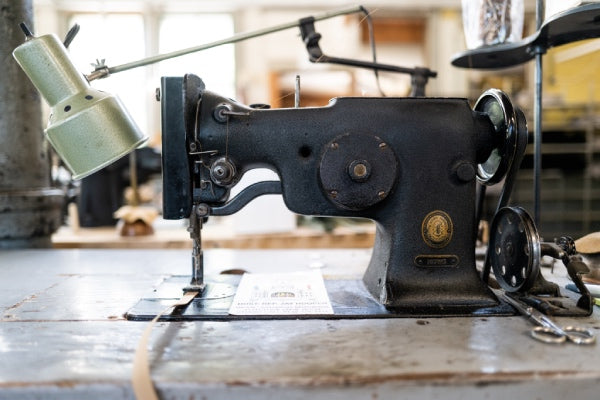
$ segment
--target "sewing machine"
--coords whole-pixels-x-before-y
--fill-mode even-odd
[[[246,106],[208,91],[199,77],[188,75],[182,78],[163,78],[161,87],[163,171],[163,216],[167,219],[190,218],[190,231],[194,244],[191,289],[201,289],[204,284],[200,228],[208,216],[232,215],[257,196],[268,194],[281,194],[287,207],[296,214],[364,218],[376,221],[376,238],[371,259],[363,279],[367,292],[390,312],[401,314],[453,315],[479,313],[503,313],[507,312],[477,273],[475,259],[475,243],[478,226],[476,214],[476,180],[489,184],[499,183],[509,170],[518,168],[517,139],[527,136],[525,119],[501,91],[491,90],[482,95],[473,111],[466,99],[428,98],[336,98],[325,107],[307,108],[267,109]],[[258,182],[244,189],[233,199],[228,195],[246,171],[259,167],[270,168],[279,175],[280,181]]]
[[[190,74],[183,77],[163,77],[160,90],[162,121],[163,218],[168,219],[189,219],[189,231],[193,243],[191,276],[169,278],[165,283],[171,289],[143,299],[125,314],[129,319],[151,319],[162,311],[165,300],[179,297],[182,290],[199,294],[185,310],[164,317],[168,319],[230,319],[229,308],[239,277],[212,276],[205,280],[201,233],[202,226],[210,216],[231,215],[260,195],[280,194],[291,212],[306,215],[363,218],[376,221],[376,236],[371,258],[362,280],[326,280],[325,284],[333,305],[333,318],[371,318],[425,315],[513,315],[513,307],[499,300],[490,285],[489,272],[493,270],[497,287],[554,315],[590,315],[593,300],[579,276],[588,270],[578,257],[571,238],[562,238],[556,243],[541,243],[533,222],[525,211],[507,205],[527,143],[527,129],[524,115],[501,90],[486,90],[471,109],[466,99],[414,97],[402,98],[336,98],[326,107],[273,109],[264,106],[246,106],[208,91],[200,78]],[[52,35],[36,38],[22,25],[27,41],[15,50],[14,56],[53,109],[46,135],[76,178],[86,176],[128,153],[146,140],[117,98],[91,88],[70,62],[63,45]],[[475,246],[485,187],[502,182],[503,186],[490,234],[490,240],[481,275],[476,267]],[[582,296],[569,306],[557,285],[544,281],[539,268],[543,254],[562,260]],[[274,170],[281,180],[259,182],[249,186],[231,199],[230,191],[248,170],[259,167]],[[307,316],[287,315],[287,319]]]

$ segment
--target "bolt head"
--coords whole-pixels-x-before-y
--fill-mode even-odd
[[[371,174],[371,166],[369,162],[365,160],[354,160],[349,164],[348,169],[348,173],[351,179],[356,182],[364,182],[368,180]]]

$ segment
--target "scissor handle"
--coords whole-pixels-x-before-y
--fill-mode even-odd
[[[566,342],[567,338],[566,334],[565,334],[550,327],[544,326],[536,326],[530,330],[530,335],[535,339],[544,343],[557,344]]]
[[[580,345],[587,345],[594,344],[596,340],[594,333],[589,329],[583,327],[575,326],[567,326],[562,329],[567,333],[567,338],[574,343]]]
[[[533,327],[530,332],[531,336],[535,339],[545,343],[550,343],[557,344],[566,342],[568,340],[578,345],[589,345],[595,343],[596,339],[594,333],[590,330],[582,327],[570,326],[565,327],[560,330],[557,330],[551,327],[543,326]]]

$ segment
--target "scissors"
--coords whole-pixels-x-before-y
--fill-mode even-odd
[[[538,325],[530,330],[530,334],[533,338],[544,343],[558,344],[570,341],[578,345],[590,345],[595,343],[596,338],[593,332],[587,328],[576,326],[569,326],[561,327],[555,323],[548,317],[532,307],[506,294],[503,294],[503,299],[513,306],[524,316],[531,320]]]

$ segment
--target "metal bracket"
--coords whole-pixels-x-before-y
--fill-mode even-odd
[[[316,19],[313,17],[300,18],[299,25],[302,39],[306,46],[309,56],[309,60],[314,63],[329,63],[369,69],[377,71],[381,71],[410,74],[411,76],[411,97],[421,97],[425,96],[425,87],[430,77],[433,78],[437,76],[437,72],[431,70],[427,68],[409,68],[386,64],[343,58],[331,57],[324,54],[319,45],[319,41],[322,35],[315,31],[314,23]]]
[[[239,211],[253,199],[262,195],[275,194],[282,194],[281,181],[263,181],[251,185],[244,189],[235,197],[223,206],[210,208],[209,213],[210,215],[221,216],[231,215]]]

